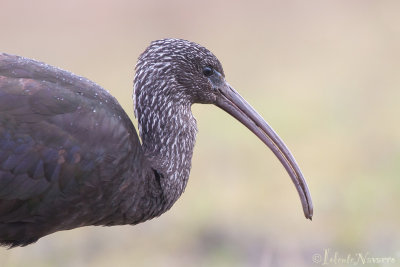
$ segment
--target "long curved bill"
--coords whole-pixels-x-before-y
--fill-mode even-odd
[[[226,81],[215,89],[217,89],[221,94],[217,99],[216,105],[227,112],[238,120],[254,133],[257,136],[270,148],[283,165],[290,176],[297,190],[300,197],[305,217],[311,220],[313,215],[313,207],[311,197],[305,180],[296,161],[287,147],[281,139],[267,123]]]

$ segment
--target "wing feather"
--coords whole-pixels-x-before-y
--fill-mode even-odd
[[[60,203],[87,203],[88,208],[93,199],[101,198],[110,187],[117,174],[129,168],[129,163],[140,151],[140,143],[136,132],[129,118],[115,99],[108,92],[89,80],[36,61],[12,55],[0,54],[0,224],[9,221],[13,221],[34,215],[40,216]]]

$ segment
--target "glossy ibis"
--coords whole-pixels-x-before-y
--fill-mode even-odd
[[[160,215],[169,209],[184,191],[190,172],[192,154],[197,130],[196,121],[191,112],[191,105],[195,103],[214,104],[224,110],[244,124],[270,148],[287,170],[299,193],[305,216],[311,220],[313,211],[311,198],[304,178],[295,160],[280,138],[252,107],[227,83],[219,60],[207,49],[195,43],[178,39],[165,39],[152,42],[139,58],[136,68],[133,96],[141,143],[132,122],[114,97],[101,87],[86,79],[37,61],[7,54],[0,54],[0,244],[11,247],[27,245],[46,235],[59,231],[90,225],[110,225],[137,224]]]

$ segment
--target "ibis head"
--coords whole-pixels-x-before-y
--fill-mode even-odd
[[[283,165],[291,178],[299,194],[306,218],[311,219],[313,212],[312,202],[306,182],[300,169],[290,151],[281,139],[262,117],[252,108],[226,80],[222,65],[215,55],[203,46],[185,40],[175,39],[166,39],[152,42],[140,57],[136,67],[136,73],[134,85],[135,114],[139,121],[139,132],[142,138],[145,154],[163,166],[167,166],[172,170],[170,165],[171,161],[169,157],[163,153],[162,143],[154,140],[161,139],[166,140],[173,133],[170,140],[175,140],[177,145],[185,142],[179,142],[177,135],[181,126],[187,126],[185,133],[193,139],[196,131],[196,123],[190,111],[191,105],[195,103],[208,104],[214,104],[228,113],[238,120],[249,129],[269,147]],[[157,121],[168,121],[171,128],[167,132],[157,126],[161,125]],[[188,174],[181,175],[182,185],[186,185]],[[187,158],[189,166],[191,157],[190,153],[181,153],[180,155],[190,154]],[[171,107],[178,108],[178,112],[173,112]],[[171,175],[180,172],[175,169]],[[180,165],[176,163],[176,167],[184,169]],[[154,138],[155,134],[159,138]],[[185,148],[179,150],[183,152]]]

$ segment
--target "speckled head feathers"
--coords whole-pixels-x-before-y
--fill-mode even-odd
[[[214,98],[208,94],[212,86],[207,78],[203,75],[202,71],[204,67],[208,66],[214,69],[224,76],[222,65],[213,53],[201,45],[188,41],[180,39],[163,39],[161,40],[153,41],[150,45],[141,55],[136,66],[136,73],[134,81],[134,91],[135,107],[141,104],[138,100],[143,93],[148,94],[156,94],[161,93],[170,98],[175,98],[176,101],[187,101],[191,103],[209,103],[213,102]],[[142,92],[145,90],[150,92]]]

